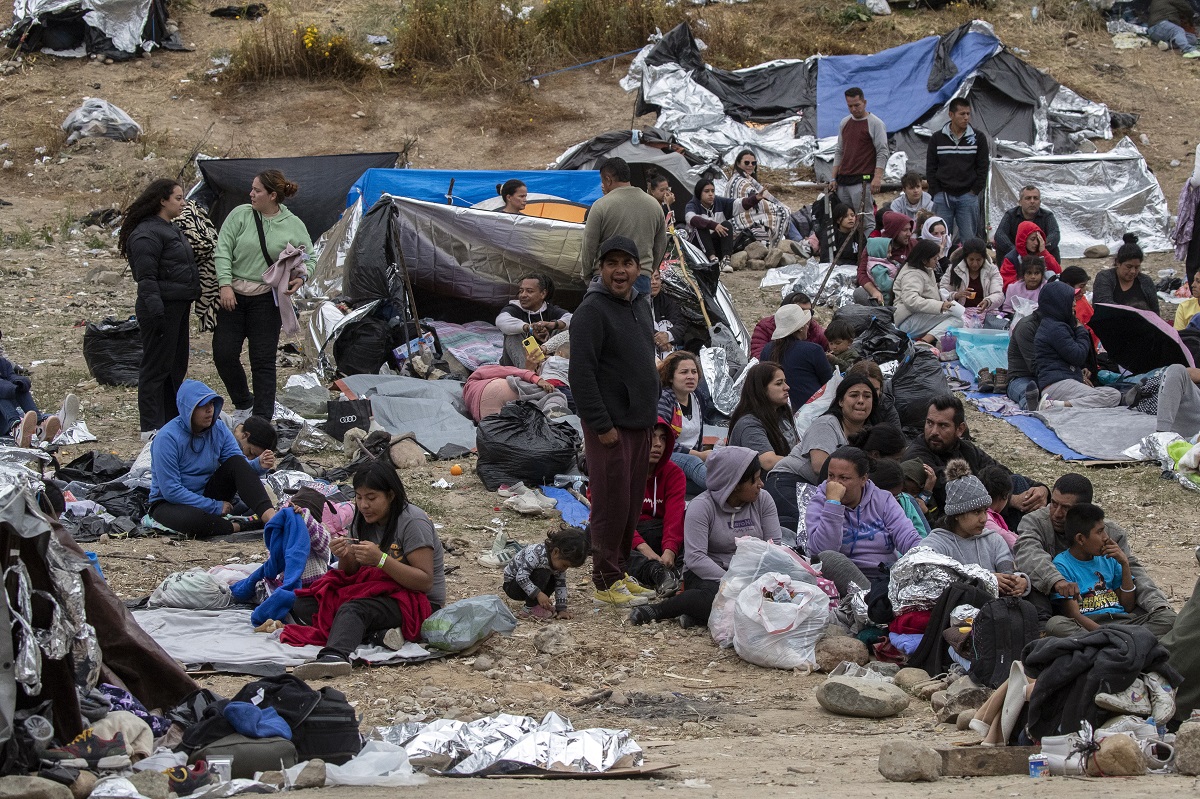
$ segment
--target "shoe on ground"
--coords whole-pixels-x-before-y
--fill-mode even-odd
[[[152,430],[150,431],[144,431],[140,432],[139,436],[141,441],[146,442],[152,441],[158,431],[156,430]]]
[[[490,551],[482,553],[477,559],[480,564],[490,568],[503,568],[522,548],[518,542],[508,542],[506,533],[502,530],[496,533]]]
[[[1025,387],[1025,408],[1031,411],[1039,408],[1040,393],[1036,384],[1031,382]]]
[[[657,617],[653,609],[648,605],[641,605],[633,608],[628,618],[629,623],[636,626],[648,624],[657,621]]]
[[[1143,676],[1146,685],[1151,707],[1151,712],[1155,719],[1173,719],[1177,709],[1175,695],[1172,687],[1159,673],[1151,672]]]
[[[70,428],[79,421],[81,413],[80,402],[77,396],[69,392],[64,399],[62,407],[58,412],[57,416],[61,424],[62,429],[66,430]]]
[[[54,440],[62,430],[61,422],[57,416],[51,415],[43,422],[40,433],[41,439],[45,444],[52,444]]]
[[[624,580],[619,580],[605,590],[595,589],[593,595],[593,601],[596,606],[624,607],[633,607],[647,604],[648,600],[643,596],[636,596],[630,592]]]
[[[240,516],[229,515],[224,518],[231,523],[238,525],[239,532],[252,531],[261,529],[265,526],[262,520],[258,515]]]
[[[399,651],[407,642],[400,627],[394,627],[387,630],[382,637],[382,645],[393,651]]]
[[[982,393],[986,393],[990,394],[995,392],[995,381],[990,370],[985,368],[979,370],[977,378],[977,390]]]
[[[546,609],[540,605],[528,606],[518,613],[518,617],[531,620],[546,620],[553,619],[556,615],[555,611]]]
[[[115,733],[112,739],[104,740],[95,735],[92,729],[87,728],[69,743],[61,747],[47,750],[42,756],[43,762],[74,768],[94,770],[101,769],[119,769],[131,767],[131,762],[123,735],[119,732]]]
[[[728,262],[722,262],[720,269],[721,272],[726,274],[735,272],[733,266]]]
[[[1152,708],[1145,682],[1140,676],[1125,690],[1118,692],[1096,694],[1094,700],[1098,707],[1112,712],[1146,717],[1151,714]]]
[[[38,426],[37,411],[27,411],[19,423],[13,428],[13,439],[16,446],[24,448],[30,447],[35,433]]]
[[[189,796],[204,786],[219,782],[219,776],[215,769],[203,760],[198,760],[192,767],[177,766],[162,771],[168,777],[169,792],[181,797]]]
[[[497,492],[501,497],[508,498],[522,495],[531,490],[521,482],[511,485],[502,485]]]
[[[636,579],[627,574],[625,574],[624,583],[629,592],[635,596],[640,596],[651,597],[656,596],[656,591],[641,585]]]
[[[529,489],[525,495],[531,498],[539,504],[544,510],[551,510],[556,508],[557,504],[557,500],[547,496],[539,489]]]
[[[1008,384],[1008,374],[1006,368],[999,368],[994,371],[994,393],[1006,396]]]
[[[678,623],[681,628],[686,629],[690,629],[696,627],[701,626],[700,622],[694,618],[686,614],[678,616]]]
[[[1186,59],[1193,59],[1200,58],[1200,48],[1196,48],[1188,51],[1182,54],[1182,57]]]
[[[546,509],[530,492],[528,493],[510,497],[504,501],[503,506],[508,509],[523,515],[532,516],[538,516],[542,515]]]
[[[352,664],[348,661],[333,655],[325,655],[316,660],[301,664],[293,668],[292,675],[302,680],[325,679],[347,675],[352,671]]]
[[[681,587],[681,580],[679,574],[676,570],[664,568],[663,575],[656,588],[656,593],[658,597],[663,599],[668,598],[677,594]],[[1200,554],[1197,559],[1200,560]]]

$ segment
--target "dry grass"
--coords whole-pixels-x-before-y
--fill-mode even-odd
[[[249,32],[242,34],[232,51],[232,62],[224,77],[235,83],[290,79],[319,80],[358,80],[365,75],[370,66],[359,54],[356,44],[346,34],[339,32],[323,32],[314,24],[306,25],[282,13],[272,13],[253,23]]]
[[[482,126],[493,129],[505,138],[530,134],[557,124],[582,120],[586,117],[581,111],[566,106],[542,96],[523,83],[507,92],[501,103],[483,117]]]

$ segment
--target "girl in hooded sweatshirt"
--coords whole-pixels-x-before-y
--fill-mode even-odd
[[[998,269],[987,257],[986,243],[982,239],[974,238],[966,241],[963,245],[950,259],[950,266],[941,278],[940,287],[951,299],[960,303],[966,308],[977,308],[982,311],[995,308],[1003,302],[1004,296],[1003,282]]]
[[[940,248],[939,257],[939,275],[944,274],[949,264],[949,259],[951,240],[945,221],[936,215],[930,217],[922,224],[919,239],[935,242]]]
[[[774,502],[762,488],[762,471],[756,452],[748,448],[731,446],[714,451],[708,462],[708,488],[690,503],[684,523],[684,592],[661,603],[634,608],[628,620],[636,625],[675,618],[685,627],[706,624],[715,597],[736,550],[736,539],[748,536],[779,544],[782,535]]]
[[[921,542],[920,536],[894,496],[889,492],[879,488],[868,478],[870,463],[868,456],[859,448],[846,446],[835,450],[827,460],[827,478],[817,489],[808,506],[806,514],[807,550],[814,559],[821,561],[823,574],[834,582],[842,596],[870,588],[871,581],[881,576],[883,567],[892,565],[898,557]]]
[[[1084,368],[1093,352],[1090,331],[1077,322],[1075,315],[1075,293],[1073,288],[1059,280],[1045,285],[1040,294],[1039,305],[1042,321],[1035,338],[1035,370],[1042,399],[1037,410],[1067,407],[1096,408],[1118,407],[1123,401],[1122,393],[1116,388],[1091,386]]]
[[[1023,298],[1035,304],[1039,302],[1040,294],[1046,282],[1045,277],[1045,262],[1043,258],[1038,256],[1028,256],[1022,259],[1019,267],[1021,279],[1010,284],[1005,290],[1005,298],[999,310],[1003,314],[1013,314],[1015,310],[1014,302],[1016,298]]]
[[[200,538],[226,535],[246,529],[257,529],[270,520],[275,511],[255,469],[246,458],[235,436],[220,418],[223,399],[201,381],[184,380],[177,394],[178,415],[163,426],[151,442],[152,462],[149,517],[173,531]],[[235,495],[252,511],[251,517],[231,517]]]
[[[1000,268],[1000,272],[1005,289],[1019,278],[1019,266],[1026,256],[1039,256],[1045,259],[1046,271],[1060,274],[1062,269],[1057,259],[1047,250],[1045,234],[1038,225],[1029,221],[1023,221],[1018,225],[1014,248],[1006,254]]]
[[[682,563],[683,552],[686,479],[683,470],[668,457],[674,446],[675,434],[669,423],[660,417],[653,429],[649,459],[650,464],[641,514],[633,535],[633,549],[627,563],[628,572],[641,586],[654,589],[660,597],[673,596],[679,589],[678,565]]]
[[[856,303],[864,305],[880,305],[889,304],[882,289],[877,286],[870,269],[869,258],[883,258],[896,265],[904,265],[916,242],[913,239],[913,220],[903,214],[892,211],[884,211],[882,235],[867,239],[867,246],[862,249],[858,265],[857,281],[859,288],[855,290],[854,299]]]

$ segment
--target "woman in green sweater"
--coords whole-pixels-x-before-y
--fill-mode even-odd
[[[276,355],[282,323],[279,308],[270,286],[263,281],[263,275],[289,244],[304,250],[311,258],[312,244],[305,224],[280,202],[296,193],[299,187],[276,169],[257,174],[251,185],[250,202],[231,211],[221,227],[215,255],[215,267],[220,290],[220,301],[213,338],[214,361],[232,404],[242,417],[252,414],[269,420],[273,417],[276,392]],[[241,360],[242,349],[247,340],[254,392],[250,390]],[[306,279],[297,277],[288,282],[287,293],[292,295]]]

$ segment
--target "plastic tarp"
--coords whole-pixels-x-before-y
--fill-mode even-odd
[[[166,4],[160,0],[15,0],[13,8],[13,26],[4,33],[30,34],[20,45],[32,49],[44,48],[59,55],[81,56],[86,53],[105,54],[124,59],[141,50],[144,42],[183,50],[176,37],[169,37],[165,25],[167,17]],[[77,24],[80,18],[88,30]],[[16,47],[19,42],[13,41],[10,46]]]
[[[497,185],[514,178],[523,181],[531,193],[547,194],[589,206],[602,196],[599,173],[591,171],[487,171],[395,169],[370,169],[360,175],[344,196],[344,206],[349,207],[361,199],[363,208],[371,208],[384,194],[446,205],[453,180],[453,206],[468,207],[497,196]]]
[[[347,376],[340,382],[358,396],[369,399],[374,421],[391,434],[396,435],[412,432],[418,442],[428,450],[435,453],[447,444],[456,444],[472,450],[475,446],[476,436],[475,424],[466,415],[466,409],[462,399],[462,384],[453,380],[429,381],[411,377],[362,374]]]
[[[1041,189],[1043,207],[1054,212],[1061,231],[1060,251],[1064,258],[1080,258],[1087,247],[1103,243],[1115,252],[1126,232],[1136,233],[1143,250],[1155,252],[1174,249],[1170,239],[1170,215],[1165,195],[1136,146],[1126,136],[1107,153],[1059,155],[1038,155],[1022,158],[992,158],[987,193],[989,236],[1007,209],[1016,207],[1021,188],[1032,183]]]
[[[368,169],[392,167],[400,156],[395,152],[374,153],[251,159],[227,159],[197,158],[197,164],[203,180],[188,195],[208,207],[210,220],[219,229],[224,220],[235,207],[247,203],[250,185],[256,175],[268,169],[278,169],[290,180],[300,185],[298,193],[284,203],[304,222],[313,241],[337,222],[347,204],[345,199],[352,186]]]

